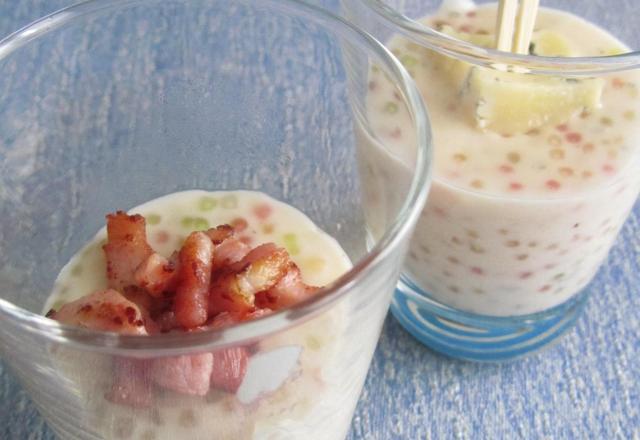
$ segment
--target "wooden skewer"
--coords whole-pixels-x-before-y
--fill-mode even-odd
[[[496,37],[496,49],[503,51],[510,51],[521,54],[527,54],[536,19],[539,4],[539,0],[500,0],[499,3],[497,21],[496,26],[497,30]]]
[[[539,4],[539,0],[521,0],[520,7],[516,21],[514,38],[512,48],[511,47],[512,52],[520,54],[528,54],[531,39],[536,19]]]

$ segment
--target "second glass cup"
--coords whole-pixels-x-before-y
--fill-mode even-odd
[[[614,9],[607,3],[607,14],[598,13],[597,7],[571,13],[545,8],[540,9],[528,55],[518,55],[494,50],[497,3],[467,2],[343,0],[344,14],[385,43],[412,74],[429,109],[434,135],[435,159],[434,185],[417,227],[391,311],[406,329],[427,345],[450,356],[483,361],[511,359],[548,345],[575,322],[590,291],[588,286],[608,252],[637,197],[640,186],[638,167],[640,159],[640,84],[639,57],[615,37],[637,48],[632,25],[625,17],[634,16],[630,6],[617,1]],[[384,76],[372,70],[369,74],[368,112],[375,127],[381,125],[400,151],[410,150],[411,136],[404,136],[406,116],[399,108]],[[614,37],[602,29],[626,33]]]
[[[344,21],[313,6],[292,0],[238,0],[164,1],[88,1],[49,16],[0,42],[0,164],[2,227],[0,234],[0,353],[12,372],[17,376],[55,433],[62,439],[341,439],[345,438],[408,245],[409,237],[425,201],[429,182],[429,137],[427,119],[417,90],[400,64],[375,40]],[[44,316],[46,303],[61,311],[49,297],[54,286],[63,303],[87,294],[80,280],[105,278],[104,254],[95,233],[104,225],[104,214],[176,192],[180,203],[146,216],[149,241],[180,246],[191,231],[236,221],[246,197],[197,193],[182,198],[180,191],[195,189],[211,191],[255,190],[264,192],[299,209],[341,246],[354,268],[309,242],[316,236],[290,233],[297,228],[316,230],[296,214],[278,222],[272,204],[256,205],[242,213],[247,228],[286,248],[301,269],[342,274],[304,302],[228,328],[175,331],[138,336],[96,331],[65,325]],[[381,174],[359,168],[358,155],[381,154],[388,144],[375,136],[362,109],[366,91],[346,71],[367,71],[371,62],[387,75],[413,121],[414,152],[403,165],[403,179],[388,183]],[[361,191],[365,184],[393,188],[393,197],[379,197],[373,214]],[[55,282],[58,272],[87,242],[91,243],[68,270],[65,284]],[[89,254],[103,261],[93,273]],[[343,58],[343,49],[358,56]]]

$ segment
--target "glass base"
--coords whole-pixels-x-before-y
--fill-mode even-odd
[[[496,362],[511,360],[524,356],[548,346],[574,325],[585,305],[588,297],[587,289],[565,303],[543,312],[527,315],[508,317],[494,317],[464,312],[442,304],[429,298],[428,294],[402,276],[395,292],[390,311],[406,330],[426,346],[447,356],[471,361]]]

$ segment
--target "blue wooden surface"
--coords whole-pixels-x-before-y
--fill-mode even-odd
[[[637,204],[607,262],[592,285],[593,293],[586,313],[579,321],[578,326],[555,346],[535,356],[505,365],[482,365],[448,360],[429,351],[407,335],[391,317],[387,321],[354,420],[349,439],[530,438],[591,438],[598,439],[621,438],[640,439],[640,297],[637,293],[640,287],[640,204]],[[53,439],[52,434],[26,395],[0,362],[0,439]],[[4,36],[38,17],[70,4],[69,0],[0,1],[0,35]],[[337,0],[325,0],[325,5],[336,8]]]

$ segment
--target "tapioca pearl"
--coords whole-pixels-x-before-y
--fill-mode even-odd
[[[534,273],[531,271],[523,271],[518,274],[518,278],[524,280],[529,278],[533,276]]]
[[[198,209],[201,211],[205,212],[213,210],[218,204],[218,200],[215,198],[207,196],[202,196],[198,201]]]
[[[537,247],[538,246],[538,242],[536,241],[531,241],[528,243],[528,247],[533,248]]]
[[[472,239],[478,239],[479,237],[479,233],[475,230],[471,229],[467,229],[466,232],[467,236]]]
[[[154,241],[159,244],[164,244],[168,242],[170,238],[170,237],[169,233],[165,230],[159,230],[161,231],[157,231],[154,235]]]
[[[557,147],[561,145],[562,143],[562,138],[559,136],[555,134],[551,134],[553,135],[548,136],[547,140],[548,144],[554,147]]]
[[[507,164],[503,164],[498,167],[498,169],[499,171],[504,174],[508,174],[513,173],[514,169],[513,166]]]
[[[607,152],[607,157],[610,159],[615,159],[618,157],[618,153],[617,151],[613,149],[609,149]]]
[[[190,428],[194,427],[198,425],[198,420],[195,413],[194,409],[185,409],[180,413],[178,421],[181,426],[186,428]]]
[[[369,91],[375,91],[378,87],[378,83],[375,81],[371,80],[370,82],[369,80],[368,87]]]
[[[449,285],[448,288],[450,291],[457,294],[458,293],[461,291],[459,287],[455,285]]]
[[[589,178],[593,177],[593,173],[591,171],[585,170],[586,171],[582,171],[581,175],[583,179],[591,179]]]
[[[555,127],[557,131],[564,132],[566,132],[569,128],[567,124],[560,124]]]
[[[145,216],[146,223],[149,225],[158,225],[161,221],[161,216],[157,214],[152,213]]]
[[[545,265],[544,264],[544,269],[547,270],[552,270],[556,268],[558,266],[554,263],[549,263]]]
[[[273,224],[267,223],[269,224],[264,224],[262,227],[262,233],[264,233],[266,235],[272,234],[274,232],[274,228],[275,229]]]
[[[390,137],[394,139],[400,139],[402,136],[402,131],[399,127],[395,127],[389,134]]]
[[[549,151],[549,155],[552,159],[557,160],[561,160],[565,158],[565,151],[562,149],[557,148]]]
[[[547,292],[551,290],[552,286],[548,284],[547,284],[538,288],[538,292],[543,293]]]
[[[616,171],[614,166],[610,164],[604,164],[601,168],[603,173],[609,175],[613,174]]]
[[[504,244],[506,247],[513,248],[520,246],[520,241],[516,240],[507,240]]]
[[[521,261],[527,260],[529,257],[529,255],[527,254],[517,254],[515,257],[516,260]]]
[[[448,256],[447,259],[448,262],[454,265],[456,265],[460,263],[460,262],[456,257],[452,256]]]
[[[300,248],[298,242],[298,236],[294,233],[287,233],[282,236],[282,241],[283,239],[284,246],[291,255],[296,255],[300,252]]]
[[[580,143],[582,140],[582,136],[580,133],[574,132],[570,132],[565,134],[565,138],[568,142],[573,144]]]
[[[461,239],[456,236],[452,236],[450,241],[454,244],[457,245],[461,245],[463,243]]]
[[[460,163],[466,162],[468,158],[467,155],[466,155],[462,153],[456,153],[452,155],[453,162]]]
[[[486,293],[484,289],[476,287],[474,287],[473,289],[472,287],[472,292],[479,295],[484,295]]]
[[[498,229],[498,233],[505,236],[509,234],[509,230],[505,228],[500,228],[502,229]]]
[[[469,244],[469,248],[471,251],[472,252],[478,254],[483,254],[486,252],[484,248],[478,244],[473,242]]]
[[[563,279],[566,275],[566,274],[562,272],[563,273],[558,273],[553,276],[552,279],[554,281],[558,281]]]
[[[399,109],[398,105],[395,102],[389,101],[383,106],[383,111],[388,114],[395,114],[397,113]]]
[[[616,89],[620,89],[624,88],[625,84],[626,84],[625,81],[620,78],[616,77],[613,77],[611,81],[611,85]]]
[[[408,69],[415,68],[418,64],[418,59],[415,57],[409,54],[405,54],[400,57],[400,62]]]
[[[205,230],[209,228],[209,223],[207,219],[200,217],[194,217],[186,216],[181,219],[181,226],[186,229],[193,231]]]
[[[555,191],[559,190],[561,187],[561,183],[554,179],[549,179],[545,182],[545,186],[548,190]]]
[[[471,187],[475,188],[476,189],[480,189],[484,188],[485,185],[483,181],[478,179],[475,179],[470,182]]]
[[[515,192],[520,191],[524,189],[524,185],[522,183],[518,182],[510,182],[509,185],[509,190]]]
[[[232,220],[231,220],[230,224],[236,232],[241,232],[245,231],[248,227],[248,223],[246,219],[242,217],[237,217]]]
[[[482,268],[475,266],[470,268],[471,272],[476,275],[484,275],[484,271]]]
[[[575,173],[572,167],[560,167],[558,170],[559,174],[563,177],[570,177],[574,175]]]
[[[453,274],[449,271],[445,269],[446,270],[442,270],[442,274],[446,277],[449,278],[453,277]]]
[[[236,196],[234,195],[227,195],[223,197],[222,198],[220,203],[223,208],[228,209],[236,209],[238,206],[238,201]]]
[[[623,113],[623,117],[627,120],[632,121],[635,119],[636,115],[635,111],[631,110],[628,110]]]
[[[447,218],[448,216],[447,211],[441,207],[435,206],[432,208],[435,215],[441,218]]]
[[[519,153],[515,152],[508,152],[506,156],[508,162],[512,163],[510,164],[515,164],[519,163],[521,159],[521,155]]]
[[[76,276],[76,277],[81,275],[83,271],[83,267],[81,264],[77,264],[72,268],[71,273],[72,276]]]
[[[614,122],[613,119],[607,116],[602,116],[599,121],[601,125],[608,127],[613,125]]]

